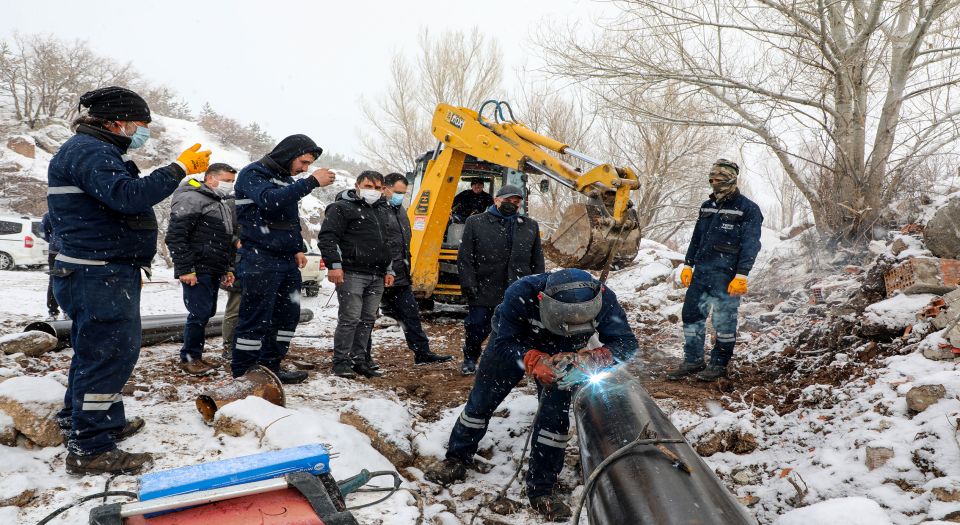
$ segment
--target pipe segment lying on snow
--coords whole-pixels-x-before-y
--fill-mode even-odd
[[[188,314],[166,314],[160,315],[141,316],[142,332],[142,339],[141,346],[148,346],[168,342],[182,342],[183,330]],[[36,330],[54,335],[58,340],[56,351],[70,346],[70,333],[72,324],[72,320],[61,320],[59,321],[38,321],[29,324],[24,328],[24,332]],[[210,318],[205,329],[205,337],[219,336],[222,332],[223,314],[221,313]],[[314,314],[311,309],[301,309],[299,323],[306,323],[313,319]]]
[[[607,458],[626,445],[640,438],[645,440],[663,439],[667,453],[657,449],[657,444],[640,444],[630,448],[623,456],[608,463],[598,475],[588,499],[586,512],[591,524],[726,525],[756,525],[756,521],[732,495],[658,407],[637,379],[622,370],[594,384],[586,384],[578,392],[573,403],[581,457],[582,475],[585,483],[597,467]],[[682,465],[690,468],[689,474],[683,470]],[[677,465],[676,456],[683,463]]]

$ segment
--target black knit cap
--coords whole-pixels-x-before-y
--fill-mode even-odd
[[[126,88],[113,86],[96,89],[83,94],[80,98],[79,106],[89,108],[88,115],[95,117],[111,120],[149,123],[151,119],[150,111],[146,102],[140,95]]]

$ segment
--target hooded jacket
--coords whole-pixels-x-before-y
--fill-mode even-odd
[[[293,135],[280,142],[270,154],[242,169],[238,175],[235,184],[237,219],[240,227],[241,253],[280,257],[288,257],[307,250],[302,237],[299,217],[298,202],[316,188],[320,186],[315,177],[309,176],[296,180],[291,176],[289,169],[293,160],[306,153],[318,155],[323,151],[310,138],[303,135]]]
[[[358,196],[354,189],[339,193],[334,202],[326,208],[324,220],[318,238],[318,243],[326,268],[382,276],[393,271],[392,267],[393,253],[389,240],[392,230],[388,221],[396,220],[390,217],[389,205],[382,198],[371,205]]]
[[[139,168],[125,155],[131,139],[89,126],[80,125],[75,136],[65,142],[51,160],[48,169],[48,206],[53,228],[61,239],[60,255],[73,258],[145,266],[149,266],[157,250],[158,226],[153,207],[173,193],[186,173],[175,163],[158,169],[141,178]]]
[[[514,219],[503,218],[492,205],[486,212],[467,218],[458,252],[457,264],[461,289],[470,305],[493,307],[500,303],[508,286],[520,277],[544,272],[545,266],[538,223],[528,217],[518,215]]]
[[[696,267],[698,271],[709,270],[722,271],[732,277],[735,274],[749,275],[761,246],[760,238],[763,216],[758,206],[738,191],[736,191],[718,203],[712,196],[701,205],[697,222],[685,258],[685,265]]]
[[[172,196],[170,221],[166,237],[166,243],[173,259],[175,277],[190,273],[222,275],[229,271],[233,271],[233,255],[232,242],[234,227],[233,198],[223,198],[207,185],[192,180],[177,189]]]

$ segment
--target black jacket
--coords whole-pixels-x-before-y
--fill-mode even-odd
[[[712,197],[701,205],[697,222],[685,258],[685,264],[692,267],[696,266],[698,270],[718,270],[732,275],[737,274],[747,275],[752,268],[761,246],[760,238],[763,216],[758,205],[737,191],[718,204]]]
[[[411,240],[411,228],[408,216],[405,209],[401,206],[395,206],[387,204],[386,209],[388,236],[387,241],[391,249],[392,261],[392,268],[395,275],[394,286],[406,286],[412,284],[410,272],[411,260],[410,244]]]
[[[500,217],[489,210],[481,214],[472,216],[466,221],[457,260],[460,283],[463,293],[470,305],[494,307],[502,302],[505,289],[520,277],[544,272],[544,259],[538,223],[532,219],[520,216],[514,222]],[[514,227],[511,243],[509,230]]]
[[[494,203],[492,196],[486,192],[474,193],[471,188],[461,192],[455,196],[452,207],[451,213],[462,221],[473,215],[482,213],[490,206]]]
[[[318,244],[325,264],[328,269],[336,269],[382,276],[392,272],[392,252],[389,242],[389,205],[382,199],[370,206],[351,189],[340,193],[334,202],[325,209],[325,216],[318,238]]]
[[[198,273],[221,275],[233,270],[234,215],[232,198],[223,198],[205,184],[192,180],[177,189],[172,196],[170,221],[166,236],[166,243],[173,259],[175,276],[193,273]]]

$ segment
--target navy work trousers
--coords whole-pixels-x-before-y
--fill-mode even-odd
[[[394,286],[385,288],[381,301],[381,310],[383,314],[394,319],[399,322],[402,328],[408,348],[416,355],[422,355],[429,352],[429,340],[422,327],[418,305],[412,291],[412,285]]]
[[[239,377],[258,363],[275,372],[280,371],[280,363],[287,352],[299,320],[301,275],[293,256],[283,257],[254,253],[244,255],[238,265],[238,274],[243,283],[239,311],[239,317],[234,336],[231,369],[233,377]]]
[[[476,361],[480,357],[483,343],[491,332],[491,323],[494,313],[495,307],[469,305],[468,314],[464,321],[465,333],[465,337],[463,351],[465,359]]]
[[[180,354],[182,362],[199,360],[202,356],[205,338],[205,329],[210,318],[214,316],[217,306],[220,275],[202,273],[197,275],[197,283],[192,286],[181,282],[184,304],[188,311],[188,315],[184,329],[183,343]]]
[[[446,458],[471,463],[493,414],[509,393],[525,376],[522,362],[502,355],[489,343],[483,352],[478,368],[475,381],[465,406],[453,429],[448,444]],[[534,424],[528,472],[526,476],[527,494],[531,498],[552,493],[559,474],[563,467],[565,447],[570,439],[569,430],[569,409],[573,391],[541,386],[538,382],[540,409]]]
[[[741,298],[727,294],[727,287],[735,275],[727,271],[699,267],[695,268],[691,284],[686,293],[682,313],[685,361],[691,363],[703,363],[706,326],[706,320],[712,309],[712,320],[716,335],[715,345],[711,352],[710,365],[726,366],[731,359],[736,341],[737,321],[737,314]]]
[[[94,455],[109,451],[116,447],[113,435],[121,431],[126,421],[121,391],[132,372],[139,356],[141,341],[140,297],[141,287],[140,267],[120,264],[82,265],[56,261],[54,275],[54,294],[63,311],[72,319],[71,344],[74,352],[69,371],[64,407],[57,416],[63,427],[68,420],[71,428],[67,446],[69,451],[79,455]]]

